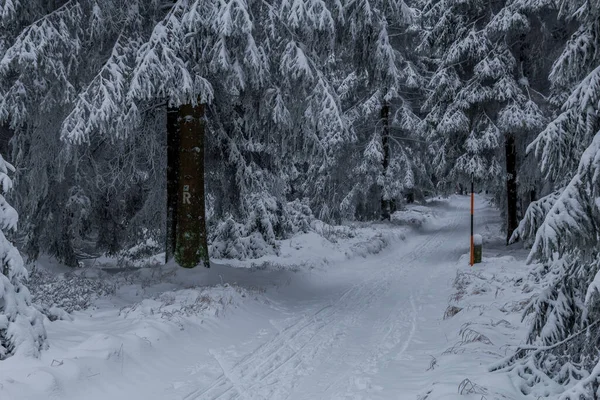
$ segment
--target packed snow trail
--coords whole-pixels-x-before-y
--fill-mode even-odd
[[[50,349],[43,353],[41,360],[7,360],[0,365],[0,398],[8,400],[52,398],[68,400],[122,399],[191,400],[237,399],[414,399],[431,385],[431,379],[444,380],[445,376],[426,373],[432,358],[450,344],[440,326],[452,289],[451,285],[460,256],[469,251],[469,197],[457,196],[449,200],[431,203],[426,207],[435,213],[435,219],[419,228],[407,231],[406,227],[381,226],[377,228],[406,234],[406,239],[393,242],[379,253],[297,271],[286,270],[234,268],[216,264],[210,269],[176,270],[187,277],[184,286],[167,283],[146,287],[135,285],[100,303],[98,309],[75,313],[73,321],[57,321],[48,325]],[[195,310],[180,312],[181,304],[188,303],[198,307],[196,281],[208,285],[235,284],[247,287],[249,292],[236,292],[236,286],[217,286],[207,289],[210,295],[223,295],[220,305],[207,303],[208,310],[226,313],[215,318]],[[488,207],[483,198],[478,198],[477,223],[483,227],[490,220],[498,221],[498,212]],[[447,377],[448,385],[455,385],[460,376]],[[306,244],[301,252],[317,251]],[[235,304],[227,307],[232,298]]]
[[[262,336],[255,347],[246,343],[230,356],[223,350],[213,349],[209,352],[217,361],[222,373],[212,384],[195,388],[182,397],[187,400],[201,399],[317,399],[404,398],[414,398],[423,387],[422,371],[413,360],[427,355],[418,350],[426,332],[435,326],[442,316],[450,286],[449,281],[454,275],[453,265],[464,252],[468,239],[468,213],[466,208],[446,209],[435,224],[439,227],[424,230],[422,234],[369,259],[350,262],[328,276],[329,281],[345,283],[343,289],[311,299],[312,305],[293,312],[296,316],[272,335]],[[421,316],[424,309],[432,306],[431,299],[436,299],[435,315],[426,314],[430,320]],[[280,300],[279,307],[290,310],[298,307],[293,304]],[[389,369],[396,364],[401,364],[402,373]],[[390,380],[394,386],[385,385]]]

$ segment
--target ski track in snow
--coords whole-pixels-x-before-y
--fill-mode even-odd
[[[393,358],[398,359],[404,356],[417,330],[418,305],[416,301],[428,286],[429,280],[414,282],[415,278],[421,279],[425,274],[413,272],[417,268],[435,268],[434,262],[445,259],[437,253],[445,250],[443,245],[458,227],[459,216],[455,214],[446,221],[444,228],[420,237],[421,243],[413,246],[391,250],[383,257],[378,257],[377,262],[386,265],[363,280],[344,291],[336,301],[322,306],[280,331],[273,337],[229,366],[216,349],[210,351],[222,370],[221,375],[209,386],[194,389],[183,396],[184,400],[317,398],[338,399],[361,399],[367,391],[382,391],[380,387],[372,386],[369,376],[376,375],[381,366]],[[415,283],[420,286],[415,294]],[[296,388],[303,389],[295,393]]]

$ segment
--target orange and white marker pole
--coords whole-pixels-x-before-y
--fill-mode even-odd
[[[471,225],[470,246],[470,266],[474,266],[474,180],[472,175],[471,186]]]

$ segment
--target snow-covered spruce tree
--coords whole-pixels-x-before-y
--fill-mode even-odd
[[[133,2],[116,1],[89,1],[14,1],[4,3],[2,38],[4,46],[0,46],[0,119],[11,125],[15,133],[13,157],[21,167],[15,176],[17,183],[15,196],[16,204],[23,213],[22,229],[24,249],[34,258],[40,251],[49,252],[71,266],[77,264],[82,224],[81,217],[93,214],[89,206],[94,207],[97,203],[95,196],[100,190],[88,190],[97,177],[84,174],[77,164],[88,159],[81,156],[80,149],[67,146],[60,142],[59,129],[82,84],[93,78],[119,33],[119,22],[130,21],[146,10]],[[81,201],[81,188],[92,202],[83,202],[71,197],[74,192]],[[82,181],[89,186],[82,189]],[[10,3],[10,11],[5,7]],[[137,31],[144,32],[140,26]]]
[[[441,0],[426,4],[422,16],[426,28],[420,50],[432,56],[436,67],[429,84],[431,93],[423,107],[428,113],[423,127],[435,158],[436,176],[442,186],[453,188],[458,184],[466,185],[472,178],[499,193],[505,193],[508,237],[517,226],[517,181],[518,163],[522,158],[518,151],[530,135],[543,127],[544,117],[538,103],[544,100],[529,86],[541,72],[526,66],[533,62],[527,46],[536,37],[530,21],[545,5],[527,8],[517,2],[497,2],[492,5],[476,0],[458,2]]]
[[[198,99],[195,94],[214,92],[213,100],[206,110],[208,166],[212,168],[206,175],[213,240],[218,236],[223,220],[235,219],[238,234],[256,241],[248,255],[257,255],[272,248],[276,239],[298,229],[290,222],[298,218],[296,205],[287,205],[286,198],[298,163],[323,166],[336,154],[335,146],[345,140],[346,131],[334,90],[323,70],[333,43],[335,23],[341,21],[342,10],[335,1],[277,2],[191,2],[117,2],[49,2],[48,9],[24,2],[19,15],[26,16],[25,8],[36,15],[13,24],[4,43],[16,55],[27,31],[36,37],[58,37],[57,45],[48,48],[45,41],[28,41],[29,54],[52,64],[45,70],[35,69],[43,64],[9,61],[2,77],[2,118],[16,127],[15,156],[25,171],[37,171],[17,179],[40,179],[41,186],[18,184],[19,207],[26,210],[25,241],[33,256],[40,251],[51,252],[71,265],[88,253],[121,248],[144,220],[150,231],[164,234],[164,210],[160,209],[165,182],[160,170],[165,167],[164,153],[154,145],[164,143],[164,128],[147,131],[168,106]],[[52,133],[61,130],[69,140],[87,142],[87,146],[65,145]],[[51,148],[59,157],[36,158],[38,149]],[[119,168],[107,168],[107,161],[116,162]],[[150,134],[148,148],[142,135]],[[152,157],[143,162],[145,152]],[[24,90],[12,90],[20,84]],[[35,85],[48,81],[54,84]]]
[[[342,179],[346,186],[342,191],[348,193],[340,203],[341,215],[348,217],[388,219],[397,202],[402,202],[407,191],[417,190],[430,183],[418,156],[414,153],[419,151],[419,138],[413,136],[420,119],[412,112],[424,82],[418,62],[410,48],[412,36],[409,29],[415,20],[416,12],[403,1],[363,1],[349,2],[346,9],[345,25],[340,29],[340,39],[348,44],[341,47],[338,56],[338,71],[339,77],[338,92],[342,99],[345,112],[353,128],[354,140],[341,154],[344,175]]]
[[[72,112],[63,124],[63,137],[84,142],[97,133],[111,136],[115,133],[130,134],[143,118],[142,109],[200,103],[206,103],[207,144],[222,157],[220,171],[211,171],[209,175],[228,183],[229,191],[240,195],[230,196],[213,207],[217,218],[230,214],[235,218],[248,219],[248,225],[236,229],[242,236],[258,230],[262,243],[255,246],[273,245],[282,232],[275,225],[284,226],[287,171],[298,158],[317,166],[334,153],[334,145],[344,140],[345,124],[340,112],[335,93],[322,68],[333,43],[336,8],[322,1],[310,1],[300,8],[298,1],[292,5],[287,3],[205,2],[178,1],[167,8],[167,14],[156,24],[150,37],[141,39],[141,46],[123,35],[119,38],[127,43],[113,50],[139,47],[134,62],[127,62],[128,58],[119,56],[108,59],[95,80],[84,89]],[[220,201],[224,196],[209,196]],[[274,172],[284,170],[283,176]]]
[[[286,204],[285,198],[300,199],[320,190],[342,143],[346,142],[349,136],[334,87],[331,83],[332,53],[341,11],[334,2],[308,1],[304,2],[274,2],[268,8],[256,13],[266,18],[267,33],[261,35],[265,48],[271,49],[267,57],[269,61],[269,84],[252,91],[245,90],[243,104],[234,106],[232,112],[240,119],[227,127],[228,120],[221,120],[231,144],[226,150],[230,160],[235,161],[235,177],[244,176],[243,182],[235,182],[242,190],[242,213],[249,217],[242,231],[248,232],[238,236],[234,241],[250,243],[252,248],[262,247],[255,233],[273,247],[275,239],[296,229],[291,222],[295,219],[298,203]],[[319,206],[324,203],[315,201],[310,205]],[[271,35],[283,29],[280,35]],[[231,108],[228,104],[221,107]]]
[[[548,117],[556,112],[559,106],[556,101],[556,95],[549,84],[547,77],[552,67],[552,62],[560,53],[567,36],[564,22],[556,19],[558,11],[555,3],[548,1],[537,1],[520,0],[507,1],[486,27],[489,38],[495,43],[502,42],[507,44],[517,63],[516,75],[525,95],[538,107],[541,114],[520,115],[516,114],[513,123],[515,130],[512,153],[505,145],[505,162],[507,175],[506,190],[497,190],[495,196],[496,202],[506,214],[507,241],[510,239],[519,217],[532,201],[554,190],[553,185],[544,178],[534,155],[527,152],[527,146],[539,133],[541,127],[547,123]],[[531,122],[524,121],[519,125],[521,118],[534,118]],[[505,138],[509,135],[504,131]]]
[[[600,359],[598,353],[600,338],[600,296],[598,278],[600,270],[600,254],[598,250],[600,211],[598,201],[600,194],[600,51],[600,4],[596,1],[564,1],[561,5],[561,17],[577,24],[575,31],[554,65],[550,78],[558,95],[570,89],[560,113],[529,147],[538,155],[543,170],[559,190],[551,200],[551,208],[532,205],[531,213],[547,212],[535,235],[535,241],[528,261],[543,261],[545,278],[548,283],[526,311],[534,316],[528,340],[534,347],[520,350],[510,359],[509,368],[522,378],[524,390],[536,392],[535,384],[560,385],[560,400],[592,399],[600,397]],[[527,228],[518,234],[525,235],[533,231]]]
[[[39,103],[43,100],[37,97],[37,88],[46,86],[48,92],[53,91],[53,95],[59,95],[59,98],[72,92],[72,88],[61,73],[65,71],[66,56],[61,59],[45,60],[39,56],[53,41],[55,47],[76,54],[76,42],[70,40],[73,17],[79,14],[77,9],[68,4],[57,11],[45,6],[44,2],[18,2],[5,2],[1,5],[0,20],[0,88],[0,120],[11,127],[12,132],[21,131],[27,121],[31,127],[35,124],[36,116],[41,114],[42,107],[32,107],[32,103]],[[38,180],[35,185],[30,186],[32,191],[38,188],[44,191],[46,175],[35,175]],[[39,53],[22,51],[33,42],[37,43],[44,42]],[[33,74],[34,61],[39,65],[49,65],[44,74]],[[17,205],[26,215],[31,215],[23,205],[19,203],[20,196],[16,195]],[[43,158],[45,154],[53,158],[49,153],[39,152],[38,157]],[[19,163],[27,168],[27,162]],[[52,16],[44,18],[45,12]],[[51,41],[39,40],[47,37]],[[29,226],[25,219],[24,227]],[[25,187],[28,185],[17,185],[17,187]],[[17,182],[20,177],[16,174]],[[39,20],[39,24],[34,23]]]
[[[14,172],[14,167],[8,163],[0,155],[0,185],[2,192],[0,196],[0,334],[0,361],[12,355],[38,356],[39,352],[45,345],[46,334],[43,323],[43,316],[37,309],[32,306],[29,291],[25,285],[28,275],[19,252],[7,238],[4,233],[12,230],[16,230],[18,218],[17,213],[13,207],[8,204],[4,196],[12,187],[12,182],[8,175],[9,171]]]

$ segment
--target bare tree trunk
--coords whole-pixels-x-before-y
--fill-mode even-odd
[[[507,135],[505,140],[506,158],[506,164],[507,178],[506,182],[507,186],[507,245],[508,245],[511,235],[518,226],[517,205],[518,207],[517,184],[517,168],[515,139],[513,135]]]
[[[205,199],[204,172],[204,141],[205,137],[204,106],[200,104],[196,106],[187,103],[179,108],[180,144],[177,214],[177,239],[175,251],[175,259],[181,267],[192,268],[200,264],[209,267],[209,263],[206,228]]]
[[[389,116],[390,108],[388,103],[384,101],[381,111],[381,119],[383,127],[382,138],[383,160],[382,164],[383,170],[383,175],[386,176],[387,175],[390,159]],[[391,216],[391,199],[388,198],[382,193],[381,204],[381,218],[390,220]],[[382,192],[385,190],[382,186]]]
[[[177,218],[178,186],[180,139],[180,129],[178,120],[179,114],[179,109],[169,107],[167,110],[167,209],[165,259],[165,264],[173,257],[176,245],[177,237]]]

